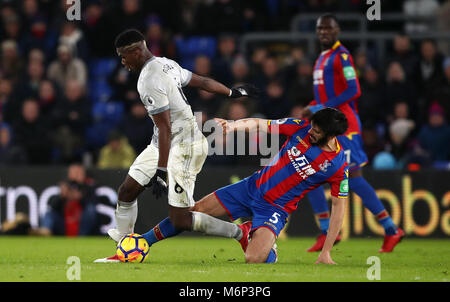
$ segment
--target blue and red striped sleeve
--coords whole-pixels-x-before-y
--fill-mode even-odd
[[[290,118],[282,118],[284,119],[274,120],[269,120],[268,123],[268,132],[274,134],[280,134],[284,135],[291,136],[300,129],[301,129],[309,125],[309,122],[306,120]]]
[[[331,195],[338,198],[347,198],[349,189],[348,182],[349,169],[348,165],[345,161],[344,163],[338,171],[326,181],[331,185]]]
[[[360,96],[361,92],[360,90],[360,86],[353,63],[353,60],[350,54],[346,52],[339,52],[335,57],[333,63],[333,77],[335,93],[335,97],[328,99],[325,103],[321,104],[326,107],[333,107],[335,108]]]

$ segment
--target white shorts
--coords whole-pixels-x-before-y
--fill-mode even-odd
[[[195,202],[193,195],[195,185],[196,177],[201,170],[208,153],[208,144],[206,139],[203,135],[200,140],[187,143],[181,142],[171,146],[168,162],[168,202],[171,206],[184,208],[193,206]],[[142,186],[147,185],[155,173],[157,167],[159,155],[159,149],[150,143],[147,148],[140,153],[130,168],[128,174]]]

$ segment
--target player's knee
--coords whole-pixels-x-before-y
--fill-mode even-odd
[[[196,202],[193,207],[190,208],[190,211],[200,212],[204,212],[204,208],[202,203],[200,202]]]

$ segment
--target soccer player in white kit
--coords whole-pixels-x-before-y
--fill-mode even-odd
[[[163,194],[168,193],[169,213],[170,221],[176,229],[185,230],[195,230],[193,220],[197,220],[195,225],[202,225],[201,229],[197,230],[208,234],[232,237],[238,239],[243,235],[241,229],[227,222],[210,217],[205,214],[188,211],[194,204],[193,194],[196,177],[200,171],[208,153],[208,144],[206,139],[199,129],[191,109],[181,87],[187,86],[196,87],[214,93],[226,95],[231,98],[245,97],[253,97],[257,95],[257,91],[252,85],[245,85],[231,89],[213,79],[197,75],[179,66],[175,61],[162,57],[155,57],[147,47],[144,36],[137,30],[131,29],[123,32],[117,36],[115,43],[117,53],[122,59],[122,64],[131,71],[140,73],[138,78],[137,89],[143,103],[155,125],[153,138],[149,146],[136,158],[118,192],[118,201],[115,214],[117,228],[108,230],[109,236],[117,242],[126,234],[133,233],[137,215],[137,198],[146,188],[151,187],[153,195],[158,198]],[[98,259],[94,262],[119,262],[116,256]],[[205,224],[213,226],[209,229]],[[216,231],[219,225],[221,230]]]

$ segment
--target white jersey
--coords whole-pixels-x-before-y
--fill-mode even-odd
[[[188,84],[192,76],[191,72],[181,67],[175,61],[162,57],[154,56],[146,62],[141,70],[137,84],[137,89],[141,99],[151,119],[153,115],[163,112],[169,109],[172,134],[171,146],[180,142],[192,142],[201,139],[203,136],[199,129],[195,118],[184,94],[181,88]],[[159,131],[155,124],[152,143],[158,148],[158,137]]]

